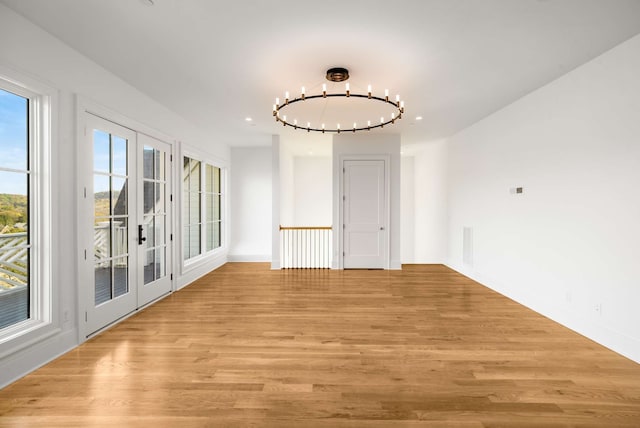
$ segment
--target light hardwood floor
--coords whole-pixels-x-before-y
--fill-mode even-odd
[[[640,427],[640,366],[440,265],[405,266],[402,271],[343,271],[309,270],[270,271],[267,264],[229,264],[94,338],[60,358],[0,391],[0,427],[193,427],[210,426],[331,427]]]

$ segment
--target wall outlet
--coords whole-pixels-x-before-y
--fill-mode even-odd
[[[594,309],[597,314],[602,315],[602,304],[600,303],[598,303],[594,305]]]

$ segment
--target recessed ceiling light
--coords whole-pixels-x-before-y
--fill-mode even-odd
[[[154,4],[154,0],[139,0],[140,2],[146,6],[153,6]]]
[[[245,121],[250,122],[252,121],[252,118],[251,117],[247,117],[246,116]]]
[[[419,121],[423,119],[423,117],[422,116],[418,116],[414,119],[418,121]]]

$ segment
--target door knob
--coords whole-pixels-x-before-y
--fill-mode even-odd
[[[384,230],[384,227],[380,227],[380,230]]]

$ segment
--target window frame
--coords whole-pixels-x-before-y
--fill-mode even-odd
[[[30,248],[29,257],[29,318],[6,327],[0,330],[0,357],[16,352],[25,347],[60,331],[59,318],[57,307],[58,299],[54,289],[52,278],[52,222],[51,191],[52,187],[51,168],[51,151],[54,141],[56,119],[57,91],[47,85],[11,70],[0,67],[0,89],[7,91],[28,99],[28,163],[27,168],[29,172],[28,193],[28,211],[29,219],[28,228]]]
[[[211,219],[206,215],[202,222],[205,224],[205,234],[206,234],[204,246],[206,252],[213,251],[223,246],[223,177],[223,168],[206,163],[205,166],[205,183],[203,191],[203,199],[206,204],[210,204],[208,198],[211,198],[212,217]],[[209,167],[212,171],[212,179],[211,190],[208,189],[209,183],[207,176]],[[219,231],[218,239],[220,244],[216,247],[215,234],[216,225],[218,225]],[[209,237],[210,232],[213,247],[209,249]],[[218,188],[216,192],[216,169],[218,180]],[[207,230],[210,225],[214,230]],[[205,215],[207,212],[208,205],[205,208]],[[216,219],[216,213],[218,213],[218,219]],[[216,205],[218,208],[216,211]]]
[[[181,154],[181,168],[180,190],[179,194],[181,195],[180,206],[181,213],[180,222],[181,239],[180,252],[180,259],[182,264],[183,272],[202,263],[226,250],[227,245],[226,232],[227,215],[226,210],[226,201],[227,169],[223,162],[215,161],[191,151],[184,151]],[[200,163],[200,189],[199,193],[200,209],[200,231],[199,235],[200,243],[200,253],[185,260],[185,228],[189,225],[185,205],[184,197],[188,190],[185,186],[184,163],[185,157]],[[206,174],[207,166],[220,169],[220,246],[207,250],[207,229],[206,202],[207,195],[206,186]]]

